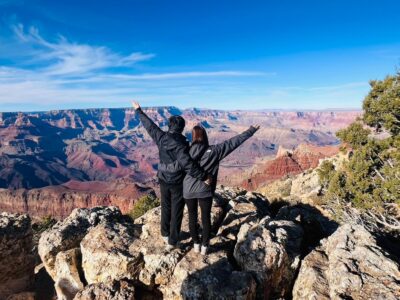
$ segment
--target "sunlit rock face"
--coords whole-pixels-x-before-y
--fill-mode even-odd
[[[186,210],[183,218],[180,246],[168,251],[160,233],[160,206],[152,209],[133,221],[115,207],[99,207],[74,210],[71,214],[41,234],[38,249],[42,261],[53,282],[58,299],[190,299],[283,299],[292,297],[296,299],[334,299],[339,298],[366,299],[399,299],[399,264],[395,253],[362,226],[348,224],[340,225],[327,217],[315,207],[302,204],[291,205],[285,203],[278,209],[260,194],[240,189],[218,186],[212,205],[213,234],[206,257],[195,252],[188,231],[188,219]],[[0,291],[17,299],[33,297],[31,284],[33,280],[32,236],[28,216],[2,214],[0,220],[0,233],[8,238],[1,240],[1,254],[9,255],[10,260],[3,260],[3,267],[0,279]],[[12,248],[11,242],[24,250],[19,252]]]
[[[391,259],[389,254],[382,249],[377,243],[376,239],[362,226],[346,224],[338,228],[337,231],[326,239],[322,241],[321,246],[317,248],[304,258],[293,291],[293,299],[361,299],[398,299],[400,296],[400,278],[399,263]]]
[[[29,291],[33,288],[34,280],[34,268],[35,260],[31,252],[33,246],[32,241],[31,219],[26,215],[22,215],[5,213],[0,213],[0,295],[0,299],[7,299],[8,296],[19,293]],[[12,299],[17,299],[16,296]]]

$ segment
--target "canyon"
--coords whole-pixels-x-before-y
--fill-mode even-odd
[[[4,211],[28,213],[32,215],[43,216],[51,215],[57,218],[64,218],[76,207],[91,207],[99,205],[117,205],[124,213],[130,210],[135,200],[153,189],[157,192],[157,182],[156,177],[158,156],[156,147],[141,125],[135,112],[129,108],[118,109],[95,109],[69,110],[23,113],[0,113],[0,209]],[[199,123],[207,129],[211,143],[221,142],[243,131],[253,124],[260,124],[261,128],[257,134],[224,160],[221,164],[219,180],[221,184],[242,186],[254,190],[264,183],[278,179],[290,174],[297,174],[310,167],[316,167],[319,159],[334,154],[337,150],[338,141],[334,133],[341,128],[345,127],[360,115],[360,111],[226,111],[194,108],[181,110],[175,107],[144,108],[146,113],[162,128],[166,130],[168,117],[174,114],[183,116],[187,122],[185,134],[190,141],[190,128]]]

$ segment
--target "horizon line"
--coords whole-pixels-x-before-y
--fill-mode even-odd
[[[193,110],[200,110],[204,111],[209,110],[215,111],[236,112],[241,112],[239,111],[248,112],[317,112],[336,111],[340,111],[344,112],[349,111],[362,111],[362,108],[339,108],[341,107],[333,108],[323,108],[319,109],[301,108],[271,108],[249,109],[233,109],[229,110],[227,109],[223,109],[200,107],[192,107],[182,108],[172,105],[161,105],[159,106],[140,106],[144,109],[165,108],[174,108],[178,109],[182,111]],[[42,113],[58,111],[75,111],[94,110],[98,110],[133,109],[132,107],[88,107],[86,108],[67,108],[59,109],[37,110],[25,110],[3,111],[0,110],[0,113]]]

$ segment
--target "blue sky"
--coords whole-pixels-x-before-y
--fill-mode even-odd
[[[377,1],[308,1],[243,1],[147,0],[91,1],[0,0],[0,111],[101,107],[128,107],[131,99],[137,99],[145,106],[173,105],[180,107],[202,107],[224,109],[299,109],[360,108],[362,100],[369,88],[367,81],[395,73],[400,64],[400,1]]]

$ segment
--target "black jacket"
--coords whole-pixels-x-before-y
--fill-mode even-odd
[[[170,127],[168,132],[165,132],[158,127],[140,108],[136,110],[139,115],[140,120],[148,133],[157,145],[159,150],[159,157],[160,161],[157,174],[159,179],[164,182],[170,184],[178,184],[182,182],[186,173],[193,177],[202,181],[206,179],[207,175],[199,166],[198,164],[192,160],[189,154],[189,145],[185,136],[171,128]]]
[[[220,144],[212,145],[208,147],[203,144],[193,144],[190,148],[190,154],[193,160],[199,161],[200,166],[213,178],[213,185],[207,185],[203,182],[196,179],[189,174],[185,176],[183,184],[183,190],[184,198],[188,199],[212,197],[216,188],[219,166],[219,162],[227,156],[243,143],[255,133],[258,130],[252,126],[242,133],[231,138]]]

